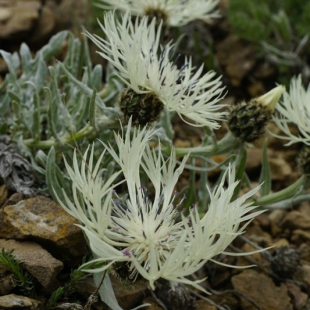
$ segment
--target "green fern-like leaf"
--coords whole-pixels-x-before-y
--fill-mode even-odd
[[[21,292],[25,294],[27,296],[35,296],[34,280],[32,276],[26,271],[22,268],[21,263],[20,261],[16,259],[16,257],[12,254],[14,250],[8,251],[6,252],[3,247],[2,250],[0,254],[0,263],[4,265],[12,274],[14,274],[17,285]]]

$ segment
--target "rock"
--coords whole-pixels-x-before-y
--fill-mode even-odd
[[[110,277],[116,298],[121,308],[128,309],[132,308],[136,305],[142,302],[144,296],[147,289],[147,284],[145,280],[140,280],[133,282],[129,282],[124,280],[120,280],[110,274]],[[96,288],[97,288],[93,280],[92,276],[86,278],[82,281],[77,284],[77,289],[78,293],[82,295],[86,300],[91,294],[95,292]],[[102,305],[102,302],[97,303]]]
[[[299,275],[298,275],[301,281],[305,282],[307,285],[307,293],[310,294],[310,266],[308,265],[302,265],[299,270]]]
[[[272,231],[272,236],[276,236],[283,231],[280,226],[280,224],[281,222],[286,215],[287,213],[287,211],[280,209],[278,209],[273,211],[269,214],[271,233]]]
[[[246,171],[250,173],[258,169],[260,169],[262,162],[262,151],[261,149],[253,148],[249,148],[251,149],[247,149],[247,154],[246,167]]]
[[[163,308],[159,306],[155,299],[156,298],[150,297],[148,297],[143,300],[143,304],[149,304],[149,306],[147,306],[143,309],[148,310],[163,310]]]
[[[14,250],[13,253],[17,260],[21,261],[23,266],[32,276],[38,280],[45,290],[51,292],[56,289],[60,285],[56,279],[57,274],[61,271],[63,267],[63,263],[53,257],[44,249],[39,245],[33,242],[20,242],[13,240],[6,240],[0,239],[0,249],[4,248],[6,252],[7,251]]]
[[[255,81],[255,82],[249,85],[248,87],[248,91],[251,97],[254,98],[264,94],[266,92],[265,89],[263,82],[259,81]]]
[[[307,309],[309,308],[304,308],[308,299],[308,295],[305,293],[301,291],[301,290],[295,283],[291,282],[286,282],[286,285],[288,289],[289,293],[289,295],[293,297],[293,299],[294,309],[298,309],[296,310],[303,309]]]
[[[217,310],[218,308],[212,305],[206,301],[201,299],[202,300],[196,300],[198,301],[194,302],[194,310]]]
[[[1,8],[0,9],[0,23],[3,24],[7,22],[11,17],[12,15],[12,11],[10,9],[3,7]]]
[[[120,306],[123,308],[131,308],[135,305],[140,301],[141,302],[145,293],[147,289],[147,282],[143,279],[132,282],[123,281],[123,283],[119,280],[113,277],[111,277],[111,279],[114,291]]]
[[[31,42],[38,42],[43,40],[47,40],[50,37],[54,30],[56,26],[56,19],[55,14],[49,7],[43,6],[40,13],[40,16],[37,22],[37,28],[41,30],[39,31],[35,31],[31,37],[32,38],[28,41]]]
[[[292,169],[290,165],[283,159],[281,155],[276,156],[274,152],[274,157],[269,156],[269,159],[268,159],[270,167],[271,176],[272,180],[278,180],[280,181],[292,175]]]
[[[293,231],[292,235],[291,240],[295,245],[299,245],[305,242],[309,243],[310,241],[310,231],[300,230],[302,229],[297,229]]]
[[[21,201],[24,197],[22,193],[15,193],[7,199],[4,205],[4,206],[16,204]]]
[[[0,278],[0,296],[6,295],[10,293],[16,286],[15,276],[12,274],[8,274],[10,275],[2,276]]]
[[[20,309],[25,310],[29,309],[30,310],[35,310],[40,309],[40,302],[36,300],[23,296],[16,295],[14,294],[4,296],[0,297],[0,309],[5,310],[5,309],[16,310]]]
[[[1,227],[0,234],[0,238],[6,238],[23,240],[28,238],[35,239],[51,252],[56,257],[61,255],[81,256],[87,254],[87,248],[84,236],[80,228],[74,225],[77,221],[52,200],[44,196],[39,196],[21,201],[14,205],[10,205],[6,206],[0,210],[0,223]]]
[[[27,37],[29,33],[34,26],[39,17],[40,1],[36,0],[30,1],[2,0],[2,7],[0,13],[1,18],[2,16],[2,21],[0,24],[0,39],[21,40]]]
[[[253,242],[262,247],[266,247],[273,246],[274,243],[271,236],[268,232],[263,230],[259,224],[259,222],[255,219],[252,224],[252,225],[248,227],[247,232],[247,238],[248,238]]]
[[[237,275],[232,277],[232,283],[235,290],[242,295],[246,296],[254,302],[258,307],[254,307],[250,302],[243,298],[241,298],[242,310],[253,310],[257,309],[264,310],[278,309],[285,310],[293,310],[293,307],[290,301],[287,288],[284,284],[277,286],[274,283],[271,278],[262,273],[258,273],[258,272],[252,269],[253,270],[246,270]]]
[[[224,291],[219,294],[213,294],[208,297],[208,299],[212,300],[217,307],[217,308],[222,309],[237,309],[240,303],[236,295],[228,291]]]
[[[256,62],[255,51],[253,46],[249,44],[245,44],[240,38],[235,35],[230,35],[217,45],[217,55],[219,63],[225,67],[227,73],[231,79],[233,85],[238,87],[241,83],[241,80],[252,70]]]
[[[298,210],[303,214],[308,215],[306,216],[310,216],[310,205],[309,201],[303,201],[303,203],[302,201],[298,207]]]
[[[57,32],[65,29],[69,29],[79,35],[82,32],[81,25],[85,25],[87,21],[88,14],[90,11],[90,5],[88,0],[61,0],[63,1],[55,0],[45,0],[45,5],[53,11],[56,19],[56,22],[54,31]]]
[[[28,44],[32,44],[36,46],[41,46],[54,34],[62,30],[69,29],[77,34],[81,33],[80,25],[85,25],[89,10],[89,4],[88,0],[27,0],[1,0],[0,5],[0,40],[4,40],[1,48],[9,51],[18,49],[20,44],[25,41]]]
[[[289,242],[288,240],[284,238],[282,238],[278,239],[278,240],[274,242],[274,249],[276,249],[282,247],[289,246]]]
[[[310,216],[302,213],[298,211],[293,210],[287,214],[280,224],[281,227],[283,228],[287,228],[292,230],[294,229],[298,229],[309,230],[310,228]]]
[[[275,75],[276,73],[276,68],[271,63],[267,62],[263,62],[257,67],[253,73],[253,77],[254,77],[258,79],[264,79],[269,78]]]

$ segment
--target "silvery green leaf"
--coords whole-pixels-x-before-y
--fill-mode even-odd
[[[39,150],[35,156],[35,160],[44,168],[46,168],[47,156],[42,150]]]
[[[40,112],[40,100],[39,95],[35,92],[34,91],[33,98],[34,107],[33,112],[33,122],[32,131],[33,135],[32,136],[35,142],[40,140],[41,131]]]
[[[57,200],[55,194],[55,192],[59,199],[65,203],[64,193],[63,195],[64,180],[62,175],[62,171],[61,171],[56,163],[56,159],[54,146],[53,148],[52,146],[47,156],[46,165],[46,181],[49,192],[53,197],[57,202]]]
[[[115,163],[114,161],[110,161],[108,164],[104,175],[106,180],[107,180],[113,175],[115,168]]]
[[[243,178],[245,173],[245,169],[247,157],[247,153],[245,149],[243,148],[241,148],[239,153],[236,159],[235,164],[237,168],[236,171],[236,177],[235,175],[236,180],[240,180],[239,184],[236,187],[234,191],[234,193],[231,199],[231,201],[235,200],[238,195],[242,182],[241,182]]]
[[[61,142],[58,135],[57,125],[58,121],[57,108],[57,100],[55,100],[55,96],[52,100],[52,96],[51,91],[50,89],[46,89],[48,93],[49,97],[49,103],[47,113],[47,118],[49,130],[49,132],[60,145],[61,143]]]
[[[83,93],[89,98],[91,98],[93,94],[93,90],[84,83],[75,78],[66,68],[63,64],[59,62],[58,64],[67,76],[81,91]],[[107,118],[112,120],[112,121],[118,118],[120,114],[116,111],[119,109],[111,108],[107,108],[101,99],[97,94],[96,96],[96,104],[101,110],[100,112]]]
[[[95,100],[97,93],[95,88],[93,91],[93,92],[92,96],[89,101],[89,121],[90,125],[96,128],[95,113]]]
[[[104,279],[102,284],[99,289],[99,293],[101,300],[107,304],[112,310],[123,310],[119,305],[115,296],[111,281],[108,274],[106,272],[105,276],[104,273],[95,273],[93,276],[94,281],[97,287],[101,284],[102,278],[104,275]],[[137,307],[131,310],[134,310],[142,308],[151,305],[149,304],[144,304],[142,305]]]
[[[50,103],[50,109],[49,107],[50,112],[49,116],[53,119],[48,119],[51,123],[53,127],[53,135],[55,139],[59,139],[57,135],[61,132],[64,133],[64,131],[70,132],[75,132],[75,128],[72,122],[71,117],[66,107],[63,103],[63,99],[58,86],[57,79],[56,70],[52,67],[48,67],[51,78],[51,91],[52,95]]]
[[[13,107],[15,115],[19,118],[20,118],[20,109],[21,111],[20,102],[20,98],[17,93],[14,92],[9,90],[7,93],[11,101],[15,103]]]
[[[160,119],[159,126],[163,128],[165,132],[166,137],[169,139],[171,144],[172,144],[172,140],[174,136],[174,132],[171,121],[171,116],[169,111],[165,108],[164,109],[162,115],[162,116]]]
[[[91,72],[89,82],[89,86],[96,89],[98,91],[99,91],[101,86],[102,80],[102,74],[103,74],[102,70],[102,66],[97,64]]]
[[[5,115],[9,110],[10,105],[10,101],[11,101],[9,96],[8,93],[5,93],[4,95],[0,97],[0,116],[3,115]],[[0,91],[1,93],[1,89]]]
[[[36,90],[39,92],[44,86],[47,82],[46,83],[47,72],[48,74],[47,66],[42,55],[39,55],[37,61],[36,59],[37,66],[36,71],[33,77],[33,81],[36,86]]]
[[[6,75],[4,80],[0,86],[0,95],[3,94],[5,95],[6,93],[7,88],[9,83],[8,79],[8,75]]]
[[[154,137],[162,142],[166,142],[170,145],[172,144],[172,140],[169,139],[169,137],[167,137],[166,132],[164,128],[157,128],[159,129],[155,132]]]
[[[20,49],[20,58],[23,72],[27,72],[32,65],[33,63],[32,59],[31,52],[27,44],[26,43],[22,43]]]
[[[79,39],[75,38],[74,38],[73,34],[70,33],[68,41],[68,50],[67,55],[63,63],[66,66],[73,76],[77,76],[81,73],[82,69],[82,60],[81,62],[82,53],[81,49],[82,45]]]
[[[108,274],[106,272],[104,273],[95,273],[93,276],[94,282],[97,287],[101,284],[102,278],[104,275],[104,279],[102,284],[99,289],[99,293],[101,300],[107,304],[112,310],[123,310],[119,305],[115,296],[111,281]]]
[[[42,55],[44,60],[47,61],[48,61],[55,55],[60,52],[63,46],[63,43],[65,39],[66,39],[68,35],[68,31],[62,31],[52,36],[52,37],[48,43],[47,45],[46,45],[38,52],[36,57],[40,57],[40,53]]]
[[[89,72],[91,72],[93,66],[92,63],[91,56],[89,50],[89,44],[86,36],[83,36],[83,54],[84,62],[86,66],[86,70]],[[83,32],[86,30],[84,29],[86,28],[82,27],[83,28]]]
[[[291,27],[289,19],[285,12],[282,10],[278,10],[280,11],[276,14],[272,14],[272,19],[273,25],[277,32],[280,33],[281,39],[283,39],[288,43],[290,43],[291,42],[293,33],[292,32],[292,27]]]
[[[32,163],[33,168],[42,175],[46,175],[46,169],[47,155],[41,150],[39,150],[31,161]]]
[[[78,80],[75,76],[70,73],[69,71],[62,63],[58,62],[58,63],[60,67],[71,81],[73,83],[77,86],[78,86],[80,90],[90,98],[91,97],[93,92],[92,88],[89,87],[82,82]]]
[[[200,172],[199,188],[198,192],[198,196],[201,208],[201,209],[198,210],[201,212],[205,212],[207,211],[207,207],[210,201],[210,199],[207,189],[206,191],[206,187],[208,183],[208,174],[207,170]],[[207,160],[203,159],[202,160],[202,168],[207,168],[208,163]]]
[[[196,172],[193,168],[191,171],[190,169],[190,175],[188,180],[188,184],[184,190],[180,191],[179,195],[179,199],[183,198],[182,197],[181,195],[183,192],[186,193],[186,197],[184,201],[183,202],[184,206],[186,206],[187,210],[193,206],[197,202],[196,191],[196,187],[195,183],[196,179]],[[190,161],[192,166],[195,166],[195,158],[191,158]]]
[[[20,65],[20,60],[18,54],[16,52],[12,54],[7,52],[3,50],[0,50],[0,54],[7,64],[9,71],[12,76],[14,81],[16,80],[17,76],[17,70],[19,69]]]

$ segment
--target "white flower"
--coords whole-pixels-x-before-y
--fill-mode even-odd
[[[220,17],[219,11],[215,9],[220,1],[216,0],[137,0],[133,1],[129,0],[100,0],[101,4],[96,5],[104,10],[117,9],[124,11],[130,11],[132,15],[138,15],[143,16],[152,13],[156,15],[156,12],[164,16],[167,20],[168,25],[176,27],[182,26],[194,20],[200,19],[207,22],[211,19]]]
[[[72,193],[74,202],[72,202],[64,191],[63,192],[66,201],[61,201],[55,192],[54,192],[61,206],[70,214],[77,219],[91,230],[101,236],[104,235],[107,226],[111,211],[111,198],[113,186],[112,184],[120,173],[120,171],[115,173],[106,180],[104,177],[104,170],[100,170],[100,164],[105,152],[102,153],[97,163],[94,165],[93,161],[94,145],[92,145],[89,159],[88,161],[89,146],[87,149],[82,159],[81,167],[78,166],[76,151],[74,151],[73,162],[73,167],[72,169],[64,158],[67,171],[72,182]],[[81,192],[84,199],[80,199]]]
[[[277,137],[288,141],[286,145],[290,145],[294,143],[302,142],[310,146],[310,83],[307,89],[304,88],[302,84],[301,76],[291,78],[290,88],[289,92],[285,92],[283,98],[283,103],[276,105],[276,110],[280,113],[273,116],[273,120],[279,128],[283,131],[284,135],[273,135]],[[298,128],[300,133],[299,135],[292,133],[290,127],[291,124],[295,124]]]
[[[148,143],[154,132],[145,129],[141,132],[135,129],[132,138],[130,137],[131,121],[126,132],[121,135],[115,135],[117,150],[111,145],[104,145],[105,149],[119,165],[123,174],[128,190],[128,198],[121,198],[111,191],[116,187],[111,185],[117,173],[103,182],[109,184],[111,190],[107,190],[106,185],[99,185],[101,176],[98,172],[99,162],[94,169],[91,158],[89,165],[89,173],[84,172],[86,168],[85,161],[87,157],[85,154],[79,173],[76,156],[74,160],[74,170],[66,165],[73,183],[73,202],[66,198],[67,205],[66,210],[81,221],[81,227],[87,236],[92,251],[96,257],[92,262],[106,262],[103,266],[85,271],[95,273],[104,271],[116,262],[127,262],[130,273],[133,278],[139,274],[149,281],[151,288],[155,288],[154,282],[160,278],[170,281],[172,286],[174,282],[182,282],[203,290],[199,283],[204,280],[195,281],[185,278],[198,270],[209,260],[213,260],[216,255],[223,253],[230,255],[234,254],[225,252],[228,245],[239,235],[244,232],[246,225],[257,215],[264,211],[249,212],[253,211],[255,207],[244,201],[256,193],[258,187],[234,201],[231,201],[235,189],[238,183],[235,179],[233,166],[228,168],[220,184],[212,191],[208,189],[210,194],[210,205],[207,213],[200,219],[197,208],[190,209],[189,217],[179,213],[178,207],[184,198],[180,198],[176,206],[176,196],[174,189],[179,177],[183,170],[188,157],[185,157],[177,169],[175,154],[173,150],[168,161],[165,160],[159,145],[157,150],[151,149]],[[141,172],[145,172],[155,190],[151,200],[147,195],[147,190],[143,185],[140,178]],[[224,182],[228,175],[228,187],[224,190]],[[84,201],[81,206],[81,197]]]
[[[178,113],[180,117],[185,116],[195,122],[199,126],[207,126],[211,128],[219,128],[217,121],[222,120],[227,113],[220,110],[225,106],[217,103],[223,96],[223,88],[221,85],[220,77],[215,78],[215,73],[211,71],[203,75],[203,65],[195,72],[190,58],[186,59],[182,68],[178,69],[174,63],[170,61],[173,46],[169,43],[162,51],[160,48],[160,37],[161,25],[156,33],[155,18],[149,25],[147,18],[137,19],[135,23],[131,22],[131,17],[128,12],[124,15],[121,22],[116,20],[113,12],[105,13],[104,24],[100,24],[105,35],[106,39],[86,33],[89,38],[103,51],[98,53],[110,62],[118,71],[119,78],[130,88],[137,94],[152,94],[158,98],[169,111],[174,111]]]

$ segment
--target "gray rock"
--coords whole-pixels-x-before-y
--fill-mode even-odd
[[[13,240],[8,240],[0,239],[0,249],[4,248],[6,252],[7,251],[14,250],[12,254],[21,262],[23,267],[35,278],[36,278],[46,291],[51,292],[56,289],[60,285],[56,279],[57,274],[61,271],[63,267],[63,263],[55,258],[39,245],[33,242],[21,242]]]
[[[46,40],[54,33],[66,29],[80,29],[80,25],[85,24],[85,20],[88,12],[89,4],[87,0],[47,0],[43,1],[37,0],[0,0],[0,39],[8,40],[11,42],[21,42],[26,40],[28,42],[41,45]]]
[[[44,196],[39,196],[21,201],[13,205],[7,205],[0,209],[0,238],[25,240],[30,238],[34,239],[50,252],[56,257],[65,256],[84,256],[87,252],[87,245],[83,234],[80,228],[76,226],[77,220],[66,212],[56,203],[52,200]]]
[[[13,294],[9,294],[11,295],[1,296],[0,299],[0,309],[4,310],[7,309],[17,310],[18,309],[28,309],[35,310],[40,309],[40,302],[36,300],[26,297]]]

